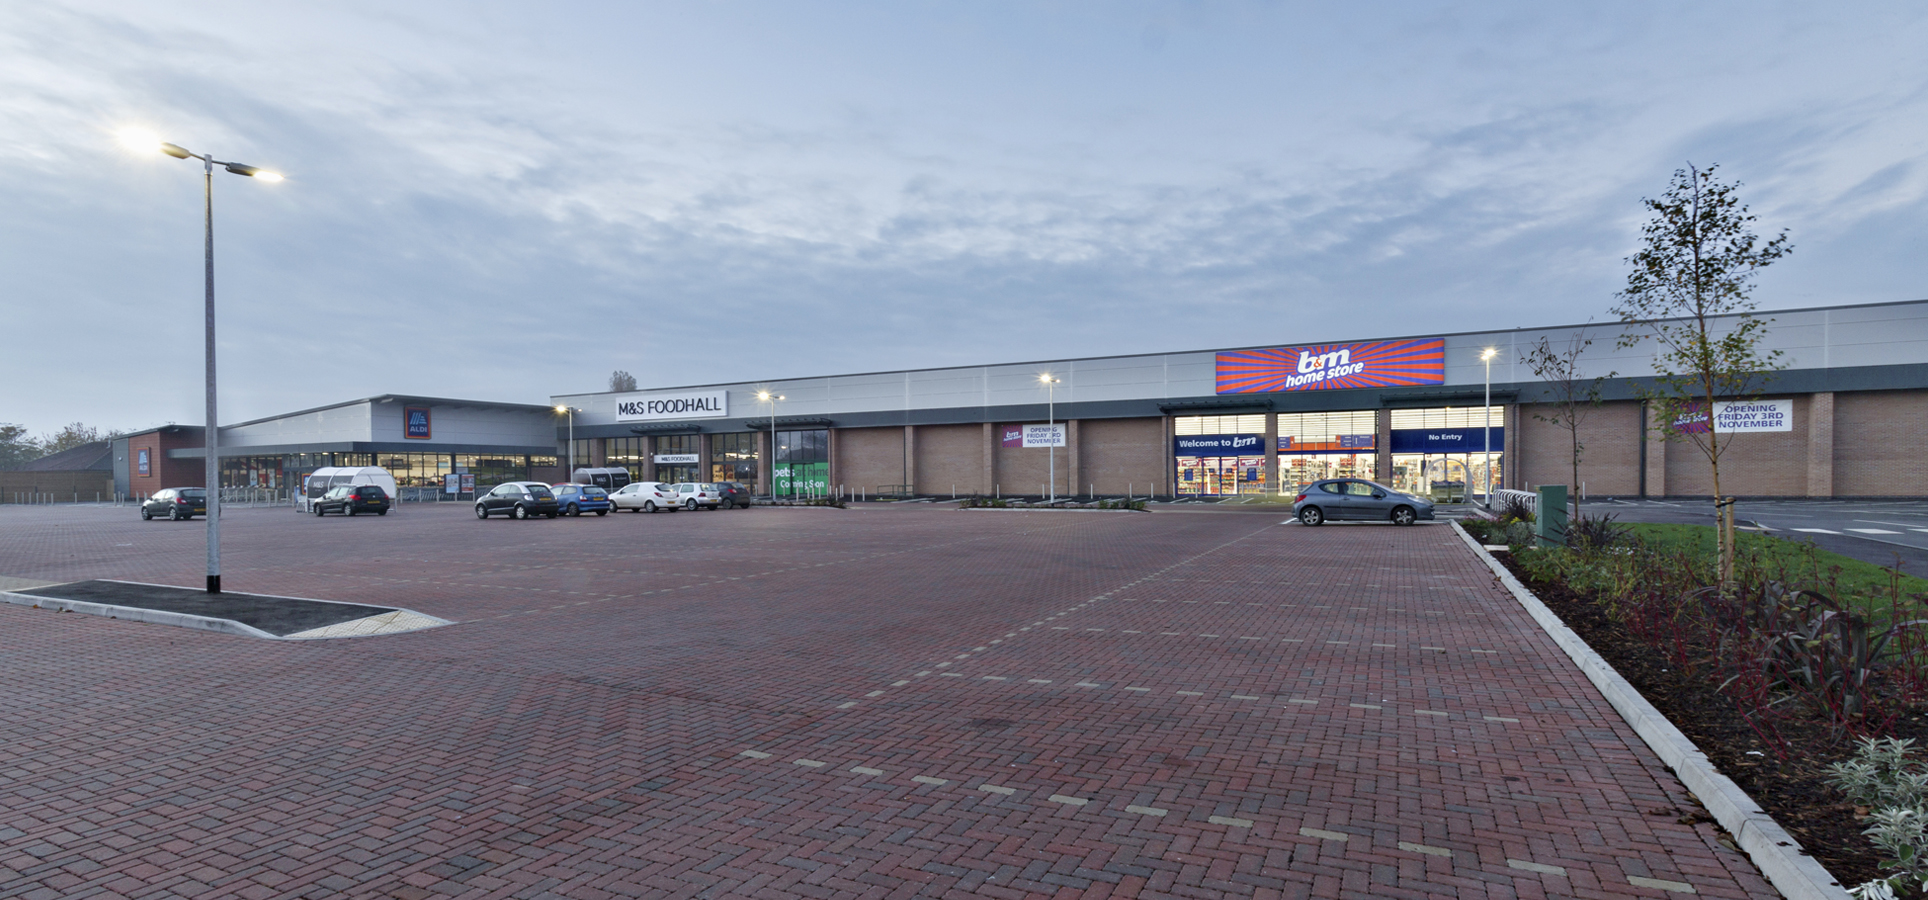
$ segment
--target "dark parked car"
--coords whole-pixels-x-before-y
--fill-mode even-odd
[[[738,482],[720,482],[715,485],[721,490],[722,498],[722,508],[750,508],[752,493],[748,486]]]
[[[1396,491],[1373,482],[1356,479],[1327,479],[1310,484],[1302,489],[1294,502],[1294,512],[1302,525],[1317,526],[1329,520],[1388,521],[1400,525],[1411,525],[1418,519],[1434,519],[1433,501]]]
[[[609,494],[604,488],[591,484],[574,484],[566,483],[553,486],[553,491],[562,513],[572,516],[579,516],[584,512],[593,512],[599,516],[606,515],[612,507]]]
[[[370,512],[385,516],[389,509],[389,501],[383,488],[377,485],[343,486],[332,487],[321,497],[311,501],[312,512],[318,517],[330,512],[353,516],[359,513]]]
[[[201,488],[171,488],[158,491],[143,502],[140,512],[142,520],[150,520],[156,516],[162,516],[175,520],[186,520],[198,515],[205,516],[207,511],[207,492]]]
[[[474,511],[478,518],[483,519],[495,514],[504,514],[517,519],[524,519],[540,515],[556,519],[560,509],[555,496],[549,485],[539,482],[508,482],[497,486],[477,499]]]

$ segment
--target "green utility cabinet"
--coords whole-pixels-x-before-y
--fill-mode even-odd
[[[1568,516],[1568,487],[1563,485],[1543,485],[1536,488],[1537,508],[1534,529],[1537,547],[1564,547],[1566,543]]]

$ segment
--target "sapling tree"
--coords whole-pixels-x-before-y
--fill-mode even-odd
[[[1570,492],[1574,520],[1579,521],[1581,506],[1579,468],[1584,449],[1579,430],[1589,413],[1600,405],[1602,383],[1618,374],[1611,372],[1589,378],[1582,376],[1579,359],[1592,342],[1581,328],[1563,349],[1555,347],[1547,336],[1542,335],[1523,360],[1541,381],[1550,386],[1553,410],[1550,415],[1534,414],[1534,418],[1570,433],[1572,483]]]
[[[1769,320],[1756,317],[1751,293],[1756,273],[1792,251],[1785,231],[1763,243],[1752,229],[1755,218],[1738,199],[1738,183],[1724,184],[1713,179],[1717,165],[1701,169],[1691,164],[1675,172],[1663,196],[1643,201],[1653,215],[1643,230],[1643,247],[1627,260],[1633,269],[1613,311],[1626,326],[1618,345],[1654,344],[1655,385],[1643,393],[1660,414],[1651,421],[1664,439],[1689,441],[1709,462],[1719,524],[1719,579],[1724,586],[1732,581],[1734,556],[1733,499],[1723,494],[1720,462],[1727,445],[1717,425],[1717,402],[1756,399],[1768,376],[1784,366],[1781,351],[1762,349]]]
[[[617,370],[612,372],[609,382],[609,389],[613,392],[628,392],[637,390],[637,381],[634,376],[624,370]]]

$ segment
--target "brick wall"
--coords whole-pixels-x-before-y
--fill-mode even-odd
[[[1099,495],[1124,494],[1128,487],[1142,497],[1157,483],[1161,492],[1168,492],[1169,485],[1163,485],[1169,452],[1164,446],[1161,418],[1081,420],[1079,433],[1080,473],[1085,484],[1095,483]]]
[[[1036,422],[1028,421],[1016,423],[999,423],[994,435],[999,440],[995,452],[995,478],[1001,494],[1034,496],[1044,491],[1049,478],[1049,448],[1002,447],[1002,436],[1007,429],[1017,429]],[[1061,497],[1070,494],[1070,467],[1067,455],[1071,447],[1057,448],[1057,492]]]
[[[170,459],[167,454],[169,450],[203,446],[203,436],[197,431],[152,431],[131,436],[128,441],[128,482],[130,494],[149,495],[165,488],[205,486],[204,460],[198,458]],[[150,475],[140,476],[138,461],[142,448],[150,450]]]
[[[880,485],[904,483],[904,429],[899,426],[877,428],[840,429],[836,445],[833,480],[851,490],[873,495],[877,493]]]
[[[1730,496],[1807,496],[1808,444],[1810,397],[1796,394],[1793,399],[1792,430],[1785,432],[1723,434],[1721,462],[1722,492]],[[1711,497],[1713,493],[1711,469],[1704,454],[1689,439],[1666,441],[1666,494],[1672,496]],[[1785,399],[1777,395],[1762,399]]]
[[[1928,497],[1928,455],[1917,441],[1921,440],[1924,423],[1928,423],[1928,391],[1879,391],[1835,394],[1832,443],[1834,459],[1832,476],[1834,496],[1885,496]]]
[[[77,495],[80,502],[110,501],[115,498],[112,472],[88,471],[0,471],[0,503],[35,502],[31,499],[15,496],[19,494],[51,494],[53,502],[73,502]]]
[[[1582,446],[1579,478],[1586,484],[1588,496],[1639,496],[1639,474],[1642,434],[1640,401],[1604,403],[1589,410],[1581,420],[1579,435]],[[1508,440],[1506,464],[1517,468],[1513,484],[1566,484],[1573,480],[1571,432],[1534,416],[1554,417],[1562,412],[1557,405],[1523,404],[1519,409],[1515,431]]]
[[[920,493],[947,496],[955,489],[961,496],[981,491],[989,493],[988,486],[981,488],[983,430],[980,423],[959,425],[921,426],[917,428],[914,449],[916,456],[916,491]]]

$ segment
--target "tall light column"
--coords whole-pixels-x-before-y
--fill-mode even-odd
[[[222,165],[228,172],[271,182],[283,180],[279,174],[244,164],[214,160],[210,155],[196,154],[172,143],[160,142],[148,136],[124,135],[123,141],[144,149],[151,148],[178,159],[196,158],[204,162],[205,400],[204,485],[207,496],[207,561],[206,592],[213,594],[221,593],[220,552],[220,473],[218,455],[218,441],[214,271],[212,221],[212,173],[214,165]]]
[[[573,413],[581,409],[573,407],[560,405],[554,408],[556,412],[568,414],[567,470],[565,474],[565,480],[573,483],[575,464],[574,466]]]
[[[1049,373],[1039,375],[1039,381],[1048,387],[1048,426],[1050,433],[1050,441],[1048,445],[1049,465],[1049,480],[1048,497],[1051,502],[1055,502],[1055,449],[1057,445],[1057,433],[1055,427],[1055,385],[1062,381]]]
[[[770,457],[766,466],[766,476],[769,485],[770,497],[774,502],[775,496],[775,459],[776,455],[775,406],[776,402],[786,399],[781,395],[776,395],[769,391],[765,390],[757,394],[758,399],[769,404],[770,421],[769,436]]]
[[[1484,501],[1486,509],[1491,510],[1491,498],[1492,484],[1491,461],[1492,450],[1491,445],[1490,409],[1491,403],[1490,379],[1491,361],[1498,351],[1490,347],[1482,351],[1481,358],[1485,366],[1485,400],[1482,412],[1485,441]]]

